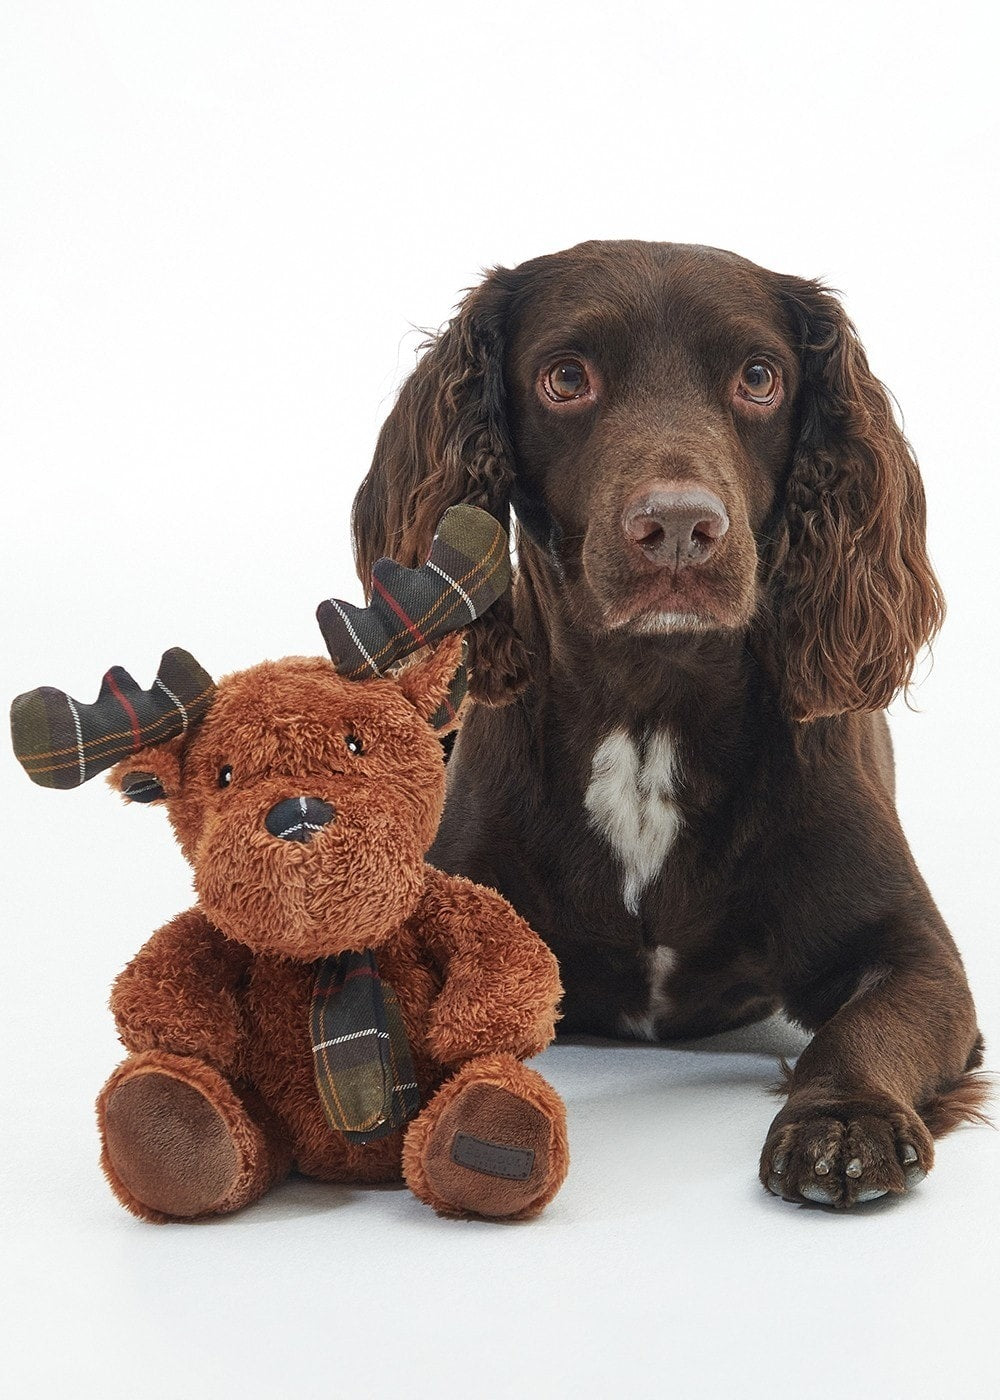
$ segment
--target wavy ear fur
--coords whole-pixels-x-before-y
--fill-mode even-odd
[[[503,373],[503,332],[508,293],[505,269],[496,269],[466,297],[454,319],[430,345],[404,386],[380,434],[371,468],[355,498],[352,519],[358,573],[368,588],[374,561],[386,555],[411,568],[424,562],[440,516],[450,506],[464,502],[486,509],[510,532],[510,497],[513,469],[506,425]],[[467,630],[470,696],[494,706],[512,701],[528,681],[528,657],[514,629],[512,599],[509,591]]]
[[[776,626],[777,665],[788,709],[800,720],[883,708],[910,681],[919,650],[933,638],[944,617],[943,599],[925,549],[925,498],[916,460],[894,418],[888,394],[870,370],[858,335],[836,298],[817,283],[784,277],[780,286],[800,337],[803,374],[799,433],[770,561],[770,581]]]

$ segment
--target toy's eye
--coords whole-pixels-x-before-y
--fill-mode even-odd
[[[225,765],[219,771],[217,783],[220,789],[226,788],[231,784],[233,776],[233,768],[229,765]]]
[[[345,739],[345,743],[348,750],[353,756],[361,756],[364,752],[364,748],[360,739],[355,734],[348,734]]]

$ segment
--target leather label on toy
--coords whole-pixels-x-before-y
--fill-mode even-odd
[[[506,1147],[458,1131],[452,1143],[451,1158],[455,1163],[482,1174],[513,1180],[527,1180],[534,1166],[535,1150]]]

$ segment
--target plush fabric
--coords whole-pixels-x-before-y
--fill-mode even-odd
[[[506,593],[511,583],[507,533],[488,512],[469,506],[456,506],[445,512],[434,537],[427,562],[419,569],[406,568],[388,558],[377,561],[372,568],[371,603],[363,610],[333,598],[319,605],[317,616],[327,646],[340,672],[354,679],[382,675],[402,656],[478,618]],[[440,707],[428,718],[432,728],[443,732],[453,728],[469,687],[465,651]]]
[[[64,789],[75,787],[118,762],[124,755],[183,733],[203,716],[211,702],[215,683],[189,653],[177,647],[164,652],[153,686],[144,692],[124,668],[114,666],[105,674],[96,703],[80,704],[64,692],[51,687],[41,687],[16,697],[11,707],[11,727],[14,752],[33,781],[43,786]]]
[[[462,646],[458,636],[447,639],[395,679],[349,681],[326,660],[293,658],[223,678],[209,713],[185,739],[142,751],[117,766],[109,780],[124,790],[138,769],[158,776],[170,822],[193,864],[199,904],[158,930],[115,982],[111,1006],[129,1055],[98,1101],[105,1171],[122,1204],[148,1220],[199,1218],[248,1205],[293,1164],[303,1174],[339,1182],[391,1181],[402,1176],[404,1144],[416,1133],[406,1172],[419,1196],[442,1213],[524,1218],[540,1210],[558,1189],[568,1166],[563,1105],[551,1089],[519,1064],[551,1041],[561,989],[554,956],[504,899],[468,880],[435,870],[422,859],[441,815],[445,772],[440,744],[427,721],[446,692]],[[398,1002],[399,1024],[387,1041],[399,1056],[405,1033],[413,1074],[398,1062],[391,1072],[398,1088],[411,1083],[397,1121],[369,1139],[356,1102],[338,1122],[317,1079],[313,1046],[333,1037],[325,1033],[328,976],[346,954],[357,969],[372,960]],[[510,1153],[533,1153],[533,1169],[519,1184],[490,1172],[451,1162],[441,1134],[474,1138]],[[303,840],[285,839],[267,830],[268,813],[298,795],[324,804],[336,815]],[[462,1086],[481,1082],[524,1100],[524,1111],[495,1112],[493,1137],[482,1114],[495,1097],[433,1098],[458,1070]],[[136,1075],[153,1071],[186,1085],[182,1093],[161,1082],[130,1088]],[[203,1156],[179,1117],[182,1104],[199,1123]],[[443,1173],[421,1166],[424,1151],[446,1161]],[[358,1005],[350,1023],[360,1029],[367,1008]],[[370,1082],[385,1096],[392,1087],[376,1075]],[[445,1128],[432,1130],[447,1108]]]
[[[109,673],[104,688],[135,722],[110,781],[128,801],[164,806],[192,870],[199,903],[156,932],[116,980],[110,1002],[127,1055],[97,1101],[104,1171],[122,1205],[155,1222],[227,1213],[250,1203],[290,1169],[333,1182],[376,1182],[400,1179],[404,1139],[414,1131],[432,1154],[449,1156],[444,1131],[463,1145],[422,1198],[444,1213],[506,1217],[539,1211],[558,1189],[568,1166],[562,1101],[518,1063],[551,1041],[561,990],[555,958],[506,901],[464,879],[443,875],[424,863],[443,811],[444,754],[431,720],[457,721],[448,696],[463,653],[457,603],[473,616],[507,585],[506,535],[488,515],[464,508],[444,520],[429,561],[419,571],[380,567],[374,583],[385,610],[334,608],[384,666],[419,646],[421,658],[397,675],[351,680],[324,658],[287,658],[223,678],[210,697],[186,653],[168,653],[155,686],[171,693],[175,717],[157,716],[121,672]],[[43,692],[35,692],[27,751],[37,757],[62,747]],[[482,1080],[484,1096],[429,1103],[458,1067],[463,1086]],[[495,1170],[497,1163],[527,1163],[520,1175]],[[430,1132],[443,1106],[449,1108],[445,1128]],[[497,1084],[496,1054],[506,1056],[503,1083]],[[78,754],[78,778],[95,767]],[[420,1150],[409,1155],[421,1184]],[[506,1097],[502,1115],[494,1102],[501,1087]],[[405,613],[404,635],[389,635]]]
[[[569,1154],[564,1115],[560,1114],[558,1095],[542,1077],[510,1055],[500,1052],[471,1061],[443,1085],[425,1112],[408,1133],[404,1148],[404,1172],[412,1191],[443,1215],[483,1215],[524,1220],[538,1214],[557,1192]]]
[[[195,1056],[174,1054],[160,1050],[144,1050],[133,1055],[114,1072],[98,1098],[97,1111],[102,1140],[102,1167],[118,1198],[136,1215],[156,1223],[235,1211],[287,1174],[292,1160],[276,1120],[252,1091],[236,1089],[216,1068]]]
[[[317,619],[331,655],[341,673],[353,679],[384,675],[397,659],[475,620],[510,587],[510,566],[506,531],[486,511],[459,505],[445,512],[433,538],[427,562],[418,569],[407,568],[386,557],[376,562],[372,570],[371,602],[363,609],[336,599],[325,600],[317,609]]]

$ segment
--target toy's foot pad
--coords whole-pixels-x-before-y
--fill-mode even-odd
[[[431,1133],[425,1156],[425,1173],[434,1192],[456,1210],[497,1219],[522,1214],[534,1204],[548,1184],[551,1125],[545,1114],[515,1094],[494,1084],[472,1083],[449,1104]]]
[[[231,1191],[239,1170],[239,1158],[226,1121],[211,1102],[198,1090],[171,1075],[150,1071],[129,1078],[112,1090],[106,1105],[105,1133],[108,1157],[116,1175],[128,1191],[147,1208],[175,1218],[190,1218],[215,1210]]]

